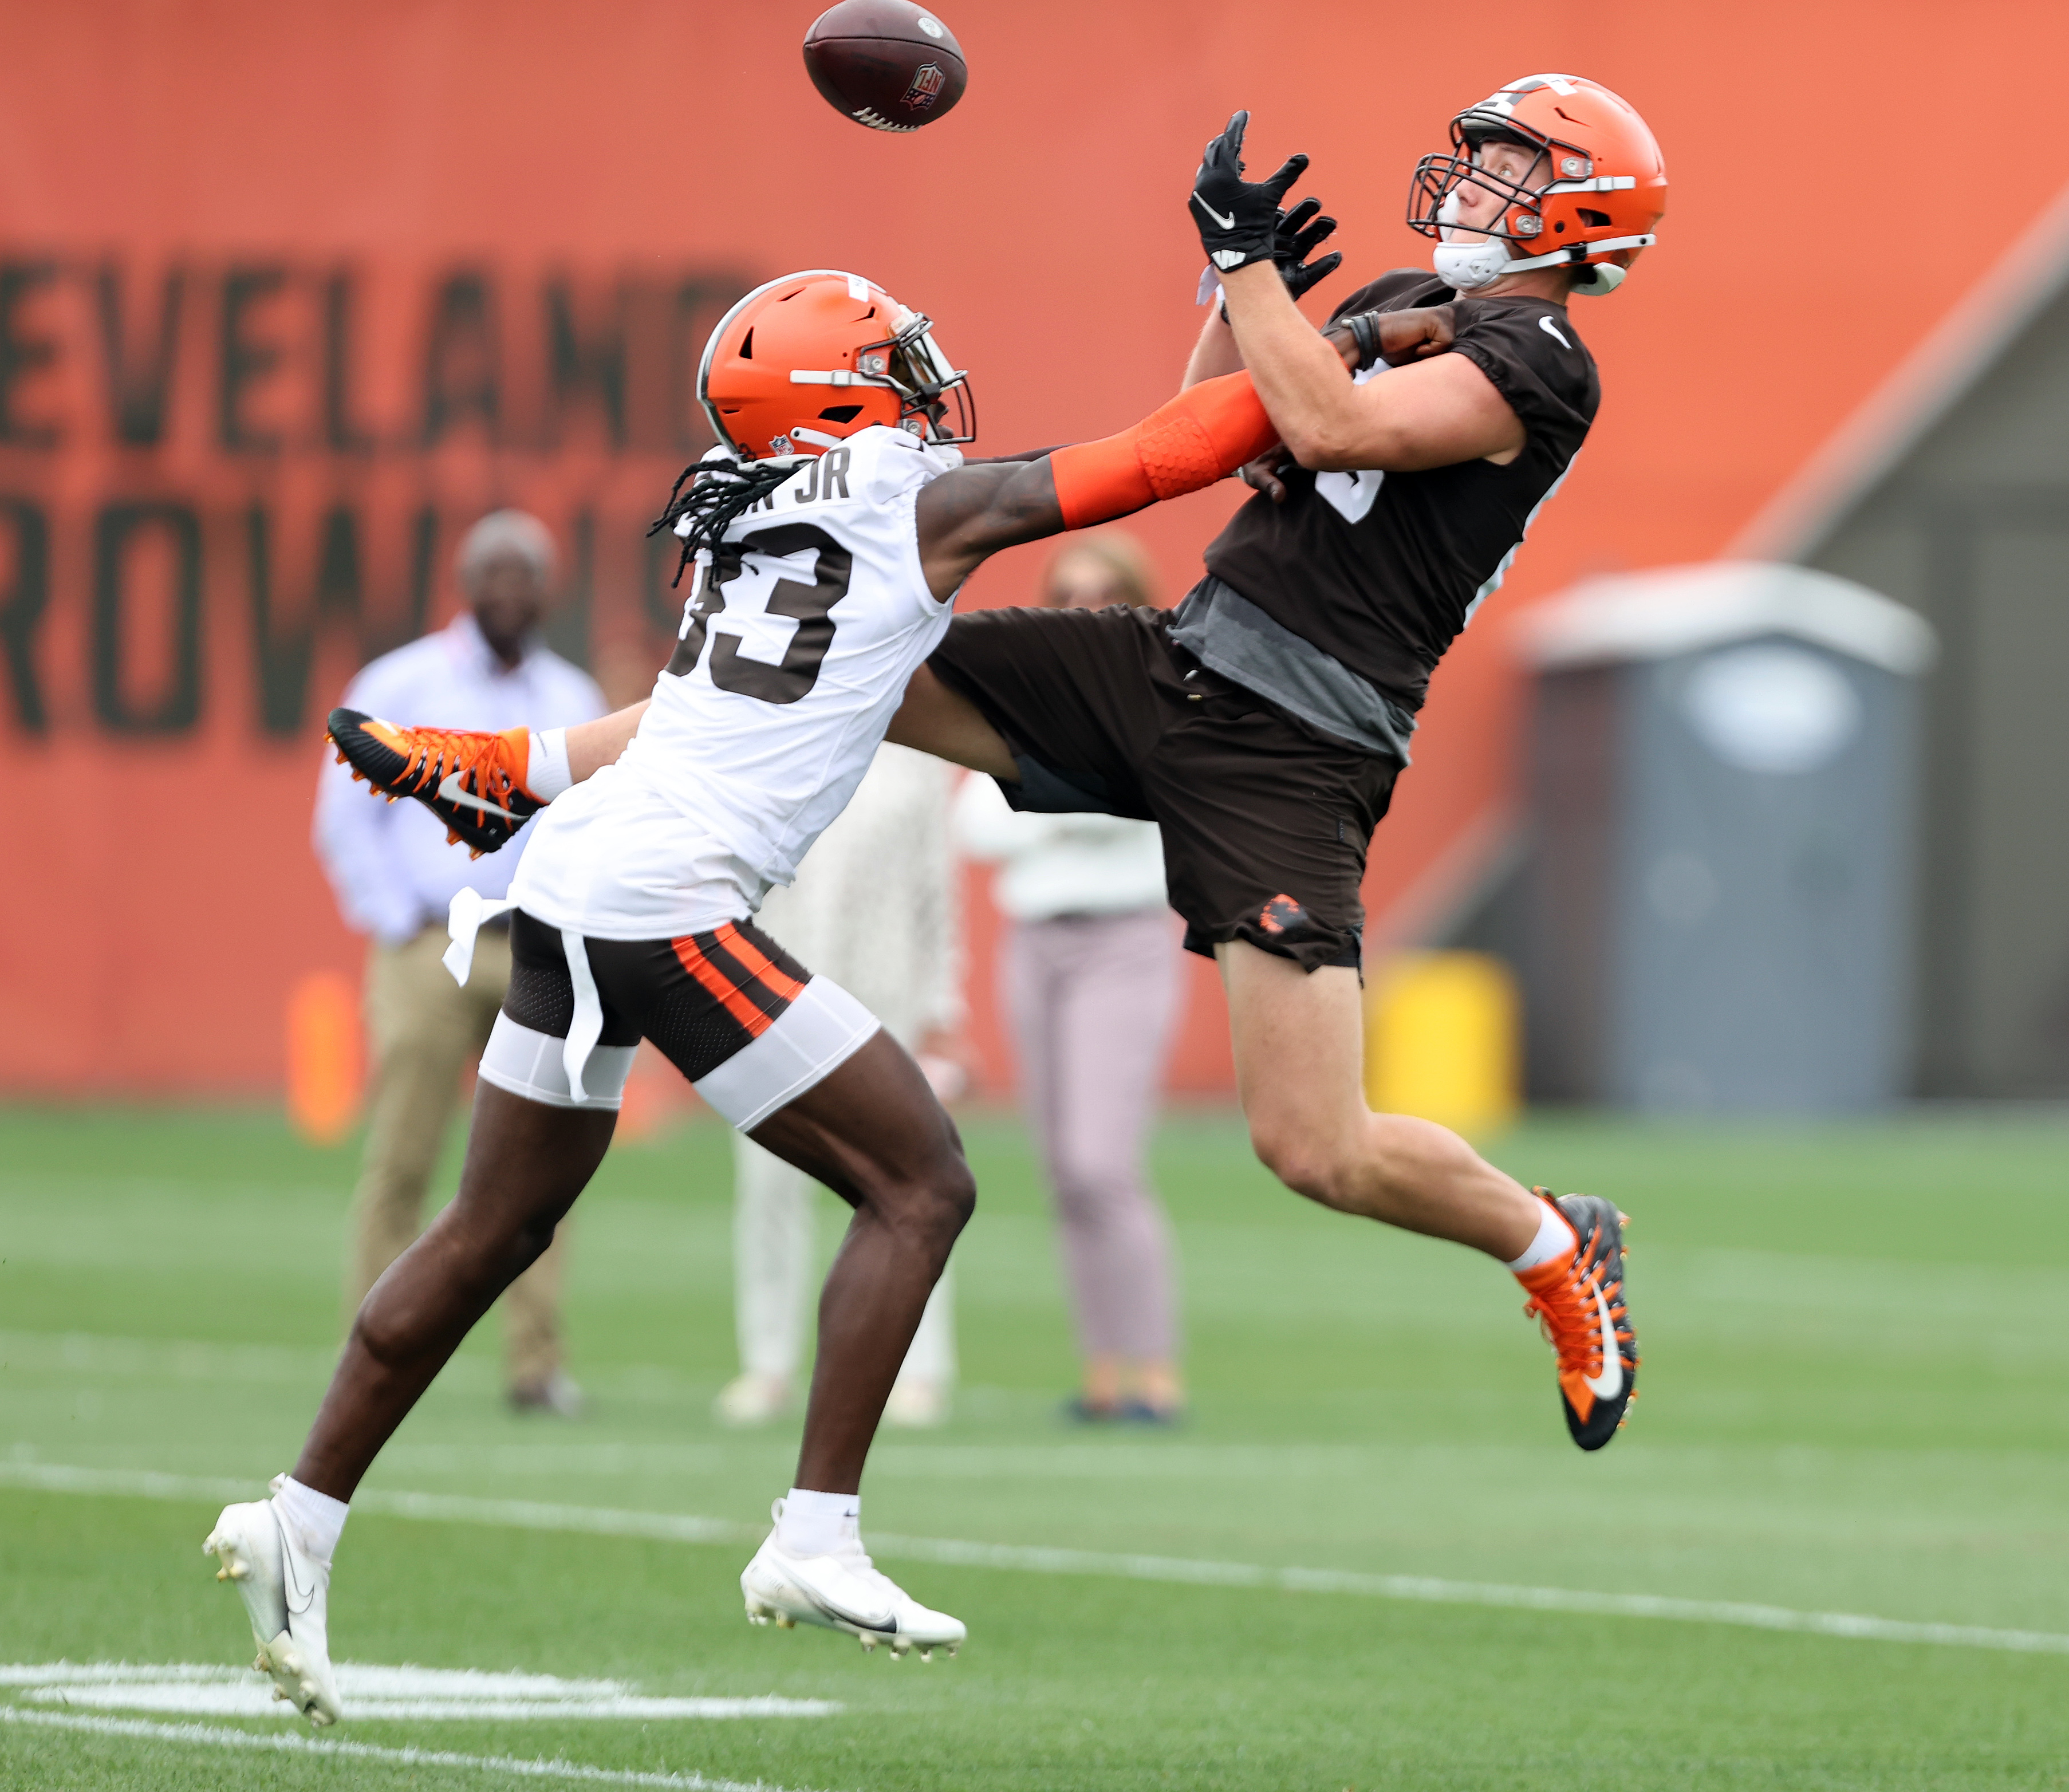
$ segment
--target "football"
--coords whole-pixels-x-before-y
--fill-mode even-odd
[[[816,18],[806,35],[802,49],[807,71],[818,92],[837,111],[870,129],[896,133],[913,131],[946,115],[961,99],[966,83],[966,65],[955,37],[936,15],[910,0],[843,0]]]

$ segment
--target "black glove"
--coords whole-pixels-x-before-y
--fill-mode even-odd
[[[1334,251],[1309,267],[1305,259],[1336,229],[1336,220],[1327,216],[1316,218],[1322,202],[1311,196],[1291,210],[1278,212],[1275,226],[1274,261],[1291,296],[1296,303],[1312,287],[1328,276],[1341,264],[1341,253]],[[1229,323],[1226,300],[1219,305],[1222,322]]]
[[[1207,145],[1189,204],[1209,261],[1222,275],[1253,262],[1275,259],[1280,201],[1309,163],[1304,153],[1291,157],[1266,182],[1251,183],[1243,181],[1241,149],[1249,117],[1246,110],[1234,114],[1226,129]]]
[[[1307,291],[1333,272],[1342,263],[1342,254],[1333,251],[1309,266],[1307,258],[1336,231],[1337,221],[1328,216],[1316,217],[1322,202],[1310,196],[1289,211],[1279,212],[1275,224],[1273,258],[1292,297],[1297,302]]]

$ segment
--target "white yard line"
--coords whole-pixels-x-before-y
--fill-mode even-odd
[[[677,1774],[614,1770],[564,1761],[479,1755],[288,1734],[279,1735],[202,1725],[168,1725],[145,1721],[81,1716],[0,1705],[0,1723],[202,1746],[376,1760],[411,1766],[467,1769],[516,1777],[618,1786],[675,1789],[675,1792],[786,1792],[766,1782],[745,1782],[691,1772]]]
[[[868,1546],[883,1557],[1047,1574],[1069,1574],[1258,1590],[1346,1594],[1394,1600],[1720,1624],[1849,1639],[1944,1645],[2013,1652],[2069,1655],[2069,1634],[1899,1620],[1853,1614],[1809,1611],[1758,1604],[1449,1580],[1428,1578],[903,1537],[871,1530]],[[353,1501],[357,1509],[424,1520],[691,1542],[759,1541],[767,1527],[691,1516],[413,1492],[368,1491]],[[259,1491],[252,1483],[51,1464],[0,1462],[0,1485],[66,1492],[181,1500],[251,1498]]]
[[[336,1682],[351,1717],[368,1720],[507,1721],[583,1719],[635,1722],[833,1716],[844,1708],[835,1701],[767,1696],[647,1696],[628,1682],[590,1679],[566,1680],[549,1675],[341,1662]],[[292,1705],[278,1700],[264,1676],[236,1667],[191,1664],[58,1663],[0,1665],[0,1686],[41,1707],[194,1717],[298,1718]]]
[[[719,1698],[623,1696],[596,1700],[479,1701],[467,1704],[434,1700],[354,1699],[346,1705],[346,1716],[354,1721],[508,1722],[590,1721],[643,1723],[806,1717],[839,1713],[839,1704],[767,1697]],[[168,1715],[297,1721],[300,1715],[288,1704],[272,1700],[270,1687],[226,1688],[182,1685],[54,1688],[31,1694],[39,1704],[158,1712]]]

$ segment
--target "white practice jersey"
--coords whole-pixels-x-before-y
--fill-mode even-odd
[[[617,763],[562,794],[538,818],[510,896],[528,912],[549,925],[606,939],[674,939],[752,913],[771,886],[789,884],[811,843],[843,809],[868,769],[912,674],[941,642],[953,608],[928,591],[919,557],[914,506],[924,486],[961,464],[961,456],[888,427],[872,427],[827,451],[728,527],[724,540],[740,550],[734,576],[708,579],[687,606],[676,652],[632,743]]]

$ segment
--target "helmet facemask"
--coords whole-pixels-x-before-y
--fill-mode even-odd
[[[1545,227],[1541,206],[1543,187],[1558,178],[1585,178],[1592,171],[1592,160],[1579,146],[1559,142],[1527,126],[1487,114],[1468,112],[1451,121],[1452,153],[1422,157],[1413,176],[1408,222],[1420,233],[1434,238],[1441,245],[1434,257],[1439,273],[1458,290],[1471,291],[1492,284],[1538,248]],[[1532,158],[1520,180],[1504,176],[1486,165],[1487,151],[1503,144],[1528,151]],[[1459,215],[1461,195],[1468,186],[1496,198],[1499,210],[1482,225],[1468,224]],[[1483,239],[1474,243],[1455,243],[1452,232],[1470,231]],[[1511,244],[1524,251],[1520,257],[1511,251]]]
[[[900,402],[900,427],[932,443],[953,444],[973,442],[976,435],[976,410],[965,372],[954,369],[933,339],[931,320],[923,314],[904,312],[893,335],[857,350],[856,372],[870,383],[888,387]]]

